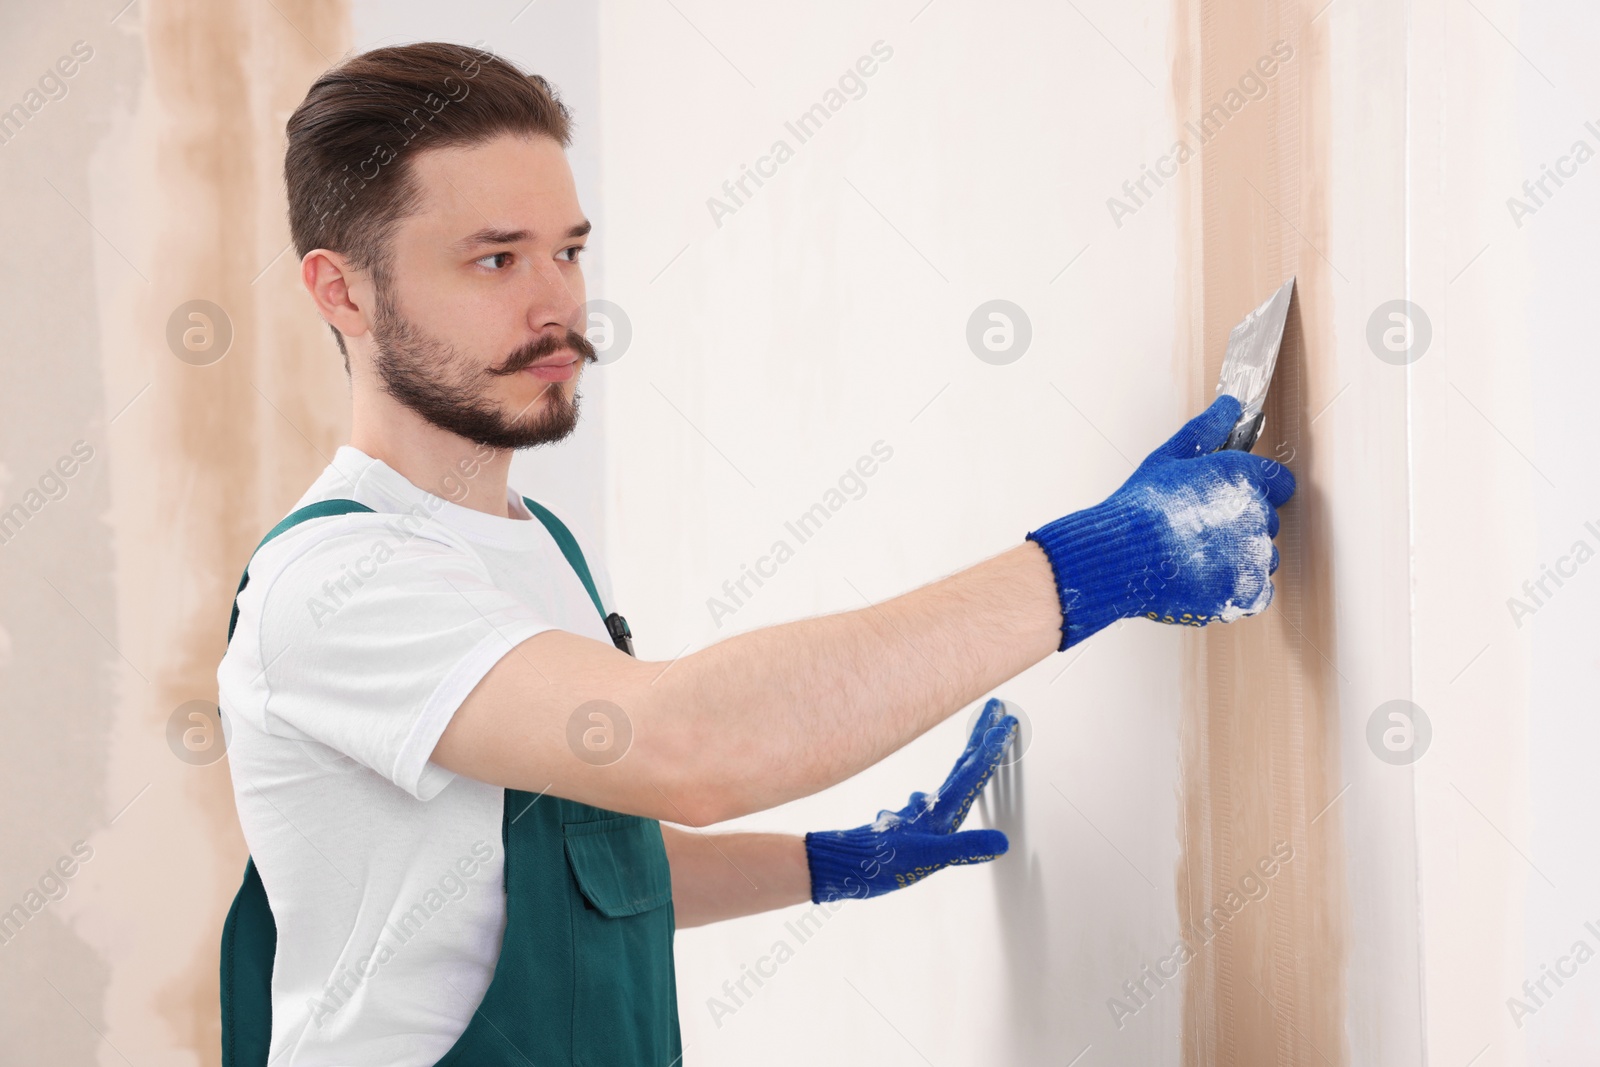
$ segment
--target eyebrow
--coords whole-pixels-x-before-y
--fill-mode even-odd
[[[456,247],[464,250],[487,244],[512,244],[528,240],[535,236],[534,232],[526,229],[510,230],[483,228],[456,242]],[[570,239],[585,236],[592,230],[592,221],[586,220],[581,223],[573,226],[566,231],[563,238]]]

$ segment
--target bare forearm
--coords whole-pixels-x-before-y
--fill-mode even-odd
[[[967,704],[1050,654],[1059,646],[1062,618],[1050,564],[1037,545],[1028,542],[965,570],[876,605],[756,630],[711,646],[666,669],[658,683],[674,713],[692,716],[704,761],[693,785],[712,796],[695,798],[695,808],[725,819],[814,793],[871,766]]]
[[[731,833],[711,834],[663,825],[661,829],[670,867],[676,926],[684,928],[766,911],[808,901],[811,897],[810,877],[802,838],[794,835],[759,833]]]

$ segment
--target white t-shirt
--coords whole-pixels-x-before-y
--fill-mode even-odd
[[[376,511],[308,520],[271,540],[254,556],[233,637],[217,673],[239,820],[272,906],[278,934],[272,989],[271,1067],[375,1064],[428,1067],[449,1049],[468,1025],[493,975],[505,922],[501,828],[504,789],[453,774],[428,759],[457,705],[501,656],[533,634],[556,628],[611,643],[594,603],[553,539],[510,488],[506,496],[518,519],[466,509],[418,488],[388,465],[347,444],[295,506],[333,498],[354,499]],[[576,535],[608,611],[612,609],[608,578],[595,548],[559,509],[551,507]]]

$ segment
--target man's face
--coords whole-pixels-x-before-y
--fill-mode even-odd
[[[575,428],[578,412],[577,380],[585,363],[595,361],[595,352],[581,331],[585,286],[578,259],[588,231],[563,149],[551,138],[506,135],[473,147],[428,150],[413,159],[414,177],[422,195],[420,211],[400,222],[392,241],[389,277],[374,279],[377,292],[372,328],[375,367],[389,393],[435,426],[492,448],[518,449],[563,439]]]

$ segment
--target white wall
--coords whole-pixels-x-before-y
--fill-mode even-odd
[[[1417,0],[1407,18],[1407,294],[1431,319],[1434,343],[1409,369],[1412,693],[1433,722],[1433,743],[1414,767],[1421,1004],[1427,1063],[1590,1063],[1600,1040],[1600,967],[1573,959],[1600,953],[1595,892],[1600,874],[1590,843],[1600,788],[1589,766],[1597,736],[1591,707],[1600,665],[1595,655],[1600,587],[1587,564],[1573,569],[1575,543],[1600,550],[1600,537],[1585,526],[1600,517],[1591,438],[1598,376],[1588,353],[1596,273],[1588,238],[1600,213],[1600,170],[1588,162],[1533,202],[1521,187],[1585,142],[1590,155],[1600,150],[1600,135],[1589,129],[1597,80],[1587,48],[1598,27],[1592,7],[1567,2],[1461,4]],[[1533,601],[1521,586],[1560,562],[1570,575]],[[1529,998],[1520,987],[1560,964],[1568,973]],[[1512,197],[1537,208],[1519,220],[1510,208]],[[1518,619],[1512,598],[1538,609]]]
[[[1412,290],[1407,71],[1415,41],[1408,6],[1381,0],[1340,1],[1317,16],[1329,38],[1328,244],[1309,255],[1325,256],[1332,272],[1333,346],[1322,352],[1337,390],[1313,420],[1331,454],[1325,477],[1313,485],[1297,470],[1305,488],[1330,498],[1330,545],[1335,641],[1326,651],[1338,671],[1340,778],[1330,810],[1344,827],[1345,1029],[1351,1063],[1397,1066],[1429,1063],[1424,1016],[1421,910],[1417,851],[1416,764],[1384,762],[1370,747],[1367,724],[1379,707],[1392,700],[1415,700],[1413,499],[1411,390],[1416,365],[1382,359],[1367,338],[1375,311],[1395,300],[1416,298]],[[1438,343],[1423,360],[1440,360]]]
[[[1030,528],[1103,497],[1181,420],[1186,379],[1172,364],[1176,204],[1162,196],[1116,228],[1104,201],[1170,144],[1167,4],[996,7],[832,4],[795,11],[704,2],[605,5],[601,25],[603,295],[627,308],[633,345],[607,376],[608,533],[614,582],[645,656],[669,658],[744,629],[878,601],[1015,545]],[[1175,985],[1118,1032],[1105,1001],[1175,939],[1177,632],[1132,624],[1045,663],[996,691],[1028,712],[1034,733],[1005,807],[992,803],[974,817],[1012,833],[1012,853],[991,866],[945,872],[912,890],[842,908],[804,945],[784,927],[803,908],[681,933],[677,955],[687,1060],[703,1064],[851,1062],[1066,1062],[1093,1044],[1083,1063],[1176,1063],[1181,992]],[[854,781],[740,824],[795,832],[854,826],[940,782],[964,741],[966,710]],[[894,453],[818,535],[719,626],[706,606],[879,439]],[[994,297],[1018,303],[1032,320],[1032,347],[1006,367],[980,362],[964,341],[969,313]],[[784,129],[881,40],[893,53],[807,144]],[[708,1002],[783,939],[798,952],[736,1013],[714,1020]],[[782,138],[796,151],[719,226],[706,202]]]
[[[1600,910],[1600,860],[1592,846],[1600,786],[1593,764],[1600,749],[1600,719],[1594,713],[1600,682],[1600,569],[1590,559],[1524,624],[1532,639],[1532,682],[1528,724],[1529,779],[1527,861],[1506,857],[1527,883],[1526,932],[1517,980],[1542,977],[1581,941],[1600,954]],[[1592,239],[1600,230],[1600,163],[1592,158],[1518,230],[1509,213],[1491,236],[1497,245],[1524,248],[1531,268],[1527,304],[1527,350],[1530,364],[1531,436],[1518,442],[1555,486],[1528,468],[1538,530],[1537,552],[1518,561],[1530,580],[1546,564],[1572,570],[1576,559],[1562,563],[1581,538],[1593,553],[1600,548],[1600,480],[1595,477],[1595,415],[1600,399],[1600,364],[1593,359],[1595,294],[1600,282]],[[1583,140],[1592,152],[1600,152],[1600,106],[1600,78],[1586,44],[1600,38],[1600,14],[1592,6],[1570,3],[1520,3],[1517,41],[1531,61],[1517,66],[1517,115],[1522,179],[1537,178]],[[1600,964],[1590,960],[1564,985],[1525,1021],[1520,1035],[1529,1062],[1575,1063],[1600,1060]],[[1509,609],[1501,622],[1507,637],[1514,629]]]

